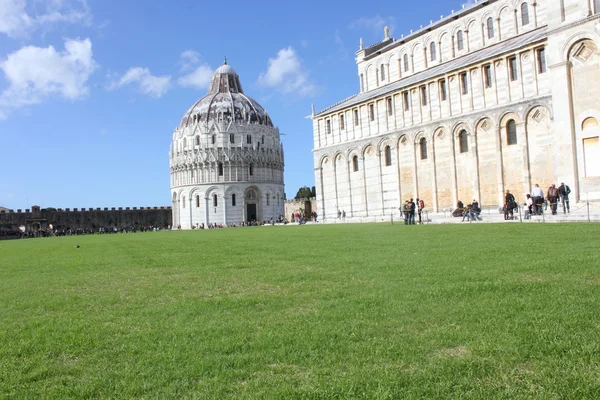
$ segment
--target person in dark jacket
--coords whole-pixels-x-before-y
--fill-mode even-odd
[[[505,199],[505,208],[506,206],[505,214],[505,218],[506,220],[510,216],[509,220],[514,218],[514,210],[517,206],[516,204],[514,195],[507,190],[506,192]]]
[[[566,214],[568,211],[570,214],[569,195],[571,191],[568,185],[567,185],[563,182],[562,181],[560,187],[559,185],[558,191],[563,209],[563,213]]]
[[[556,215],[557,213],[557,207],[559,196],[559,191],[556,187],[554,183],[548,188],[547,195],[547,199],[550,205],[552,213],[552,215]]]

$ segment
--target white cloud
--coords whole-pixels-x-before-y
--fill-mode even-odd
[[[309,75],[303,66],[294,49],[290,47],[279,50],[276,57],[268,60],[269,65],[267,71],[259,75],[258,82],[261,86],[275,89],[283,93],[295,93],[303,96],[314,95],[317,90],[317,86],[310,82]]]
[[[27,0],[0,0],[0,32],[14,38],[22,37],[37,29],[60,23],[72,23],[91,24],[92,16],[86,0],[29,0],[29,8]]]
[[[180,78],[179,78],[178,82],[181,86],[186,87],[195,87],[200,89],[207,88],[210,84],[213,73],[212,69],[208,64],[203,64],[195,69],[194,71]]]
[[[181,53],[180,57],[181,71],[188,71],[200,62],[200,54],[193,50],[186,50]]]
[[[161,76],[155,76],[150,73],[149,69],[140,67],[133,67],[128,70],[119,80],[114,82],[109,85],[109,90],[114,90],[124,86],[132,84],[137,85],[140,92],[155,98],[160,98],[166,93],[171,86],[171,75]]]
[[[373,33],[378,34],[383,38],[384,32],[384,27],[388,26],[391,36],[395,29],[395,25],[396,21],[394,17],[383,17],[378,14],[372,17],[362,17],[350,23],[350,28],[355,29],[362,30],[367,29]]]
[[[7,116],[7,110],[19,108],[28,105],[40,103],[50,96],[57,96],[72,100],[80,99],[88,94],[87,81],[97,66],[93,58],[91,39],[77,40],[67,39],[64,44],[65,48],[62,52],[58,52],[53,46],[43,48],[32,46],[26,46],[8,55],[6,60],[0,62],[0,68],[4,73],[9,85],[0,95],[0,119]]]
[[[199,65],[201,58],[200,54],[193,50],[187,50],[181,53],[179,63],[181,66],[181,73],[188,73],[178,79],[178,85],[185,87],[193,87],[201,89],[207,88],[209,86],[213,73],[212,68],[206,63]]]

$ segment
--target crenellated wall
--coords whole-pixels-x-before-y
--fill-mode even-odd
[[[60,209],[48,208],[42,209],[38,206],[32,206],[32,209],[19,210],[0,210],[0,230],[15,230],[24,225],[28,231],[47,230],[51,224],[54,230],[74,230],[81,229],[97,230],[101,228],[115,228],[120,229],[134,227],[146,227],[153,226],[163,229],[172,226],[172,212],[171,207],[155,207],[83,208],[72,208]]]

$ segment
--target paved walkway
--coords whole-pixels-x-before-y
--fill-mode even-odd
[[[472,223],[550,223],[577,222],[600,222],[600,204],[596,203],[580,203],[572,206],[570,213],[563,214],[561,206],[557,215],[551,215],[550,209],[546,210],[544,216],[533,216],[528,221],[524,217],[523,210],[519,213],[515,213],[513,220],[504,221],[504,214],[495,209],[483,209],[481,215],[482,221],[473,221]],[[319,220],[319,223],[331,224],[348,223],[389,223],[393,220],[394,223],[403,223],[402,217],[396,212],[395,214],[364,217],[349,217],[342,219],[331,218],[324,220]],[[462,217],[452,217],[450,210],[435,213],[431,213],[426,210],[423,214],[423,222],[430,224],[444,224],[467,223],[467,221],[462,222]]]

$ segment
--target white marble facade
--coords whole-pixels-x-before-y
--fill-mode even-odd
[[[239,78],[234,69],[225,62],[213,75],[208,94],[192,106],[185,114],[180,124],[173,134],[173,140],[170,151],[171,191],[173,206],[173,226],[188,229],[208,224],[239,225],[243,222],[269,220],[284,215],[284,156],[279,130],[275,128],[268,114],[256,101],[244,94]]]
[[[520,202],[536,183],[545,188],[554,183],[567,182],[576,201],[586,197],[600,200],[600,85],[600,55],[600,0],[490,0],[476,2],[409,35],[394,39],[386,32],[382,42],[359,50],[356,54],[359,93],[313,115],[315,173],[319,215],[332,218],[342,209],[350,216],[390,215],[408,198],[423,198],[429,210],[451,209],[460,200],[467,203],[476,198],[485,208],[503,205],[503,193],[509,189]]]

